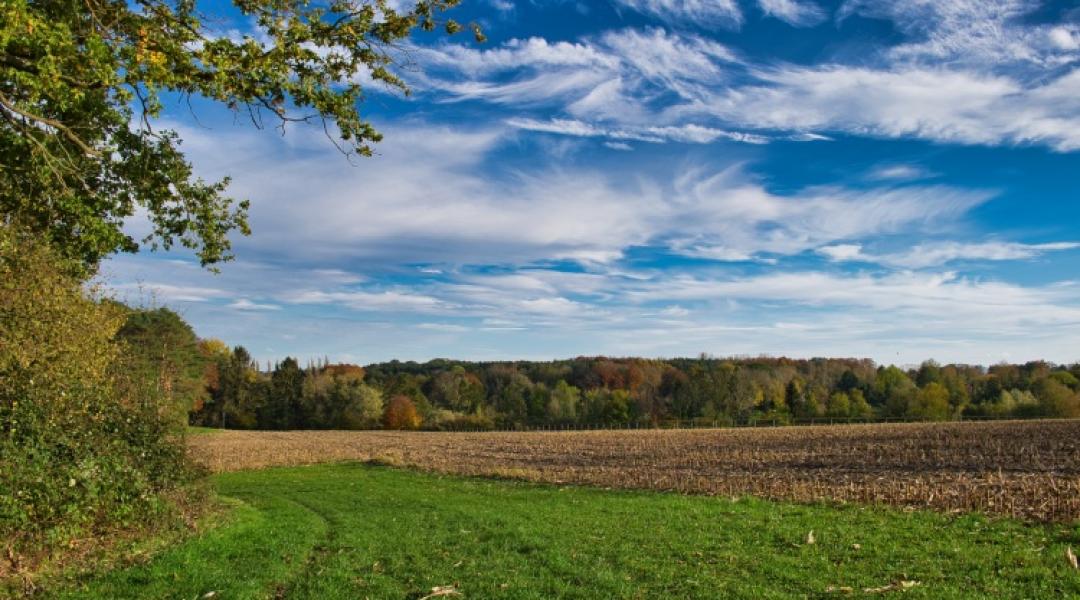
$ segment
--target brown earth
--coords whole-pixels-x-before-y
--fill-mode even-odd
[[[730,496],[750,495],[779,500],[877,503],[951,511],[975,511],[1042,521],[1072,521],[1080,518],[1080,420],[920,424],[884,424],[744,429],[470,433],[305,431],[289,432],[230,431],[189,437],[192,456],[215,472],[348,460],[373,461],[429,471],[462,475],[510,477],[540,482],[673,491]]]

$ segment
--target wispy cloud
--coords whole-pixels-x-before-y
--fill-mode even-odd
[[[910,181],[930,178],[936,174],[921,166],[912,164],[894,163],[877,165],[867,173],[866,178],[871,181]]]
[[[1042,4],[1035,0],[943,0],[937,1],[915,0],[847,0],[836,14],[841,21],[853,15],[890,20],[907,36],[907,40],[885,50],[891,60],[935,64],[947,64],[998,68],[1019,63],[1053,66],[1066,63],[1077,58],[1074,44],[1077,28],[1075,24],[1043,24],[1024,19]]]
[[[655,16],[669,22],[730,29],[738,29],[743,23],[743,13],[735,0],[615,0],[620,4],[634,10]]]
[[[747,128],[830,131],[885,138],[909,138],[965,144],[1042,144],[1063,152],[1080,149],[1080,70],[1035,85],[1027,85],[1009,77],[930,68],[911,68],[884,70],[840,66],[810,67],[784,66],[755,72],[761,83],[723,91],[699,106],[673,109],[690,117],[705,114],[721,117],[723,121]]]
[[[864,252],[860,244],[842,244],[827,246],[818,249],[819,253],[836,262],[854,261],[865,262],[912,269],[920,269],[943,266],[953,262],[965,260],[974,261],[1004,261],[1029,260],[1051,252],[1065,251],[1080,248],[1080,243],[1072,242],[1062,242],[1035,244],[1028,244],[1012,242],[986,242],[972,243],[950,242],[921,243],[906,251],[894,253],[878,254],[869,254]]]
[[[675,183],[680,194],[677,206],[684,211],[672,229],[672,247],[678,252],[692,256],[725,260],[746,260],[760,253],[791,255],[831,242],[899,232],[912,227],[926,229],[933,223],[949,222],[991,198],[993,194],[987,191],[955,189],[943,186],[908,187],[855,190],[833,187],[809,188],[790,196],[779,196],[770,193],[749,179],[737,168],[713,174],[689,170]]]
[[[229,148],[259,146],[243,140],[206,147],[196,144],[198,160],[237,174],[235,186],[242,195],[259,198],[251,219],[261,235],[240,245],[263,253],[339,265],[357,261],[367,264],[525,264],[545,260],[608,262],[621,258],[630,248],[649,246],[684,255],[719,260],[770,260],[770,255],[792,255],[832,243],[948,223],[994,196],[992,191],[962,189],[943,185],[857,188],[815,186],[780,195],[771,192],[741,163],[719,166],[684,165],[668,171],[644,170],[632,179],[607,175],[601,170],[534,161],[530,166],[496,178],[484,171],[486,163],[508,134],[507,130],[458,131],[445,128],[400,126],[391,128],[381,156],[348,169],[338,157],[253,150],[237,162]],[[577,121],[541,123],[521,122],[519,126],[560,128],[577,136],[609,134]],[[704,129],[656,129],[643,131],[660,139],[723,134]]]
[[[580,137],[600,137],[615,140],[635,141],[653,143],[677,142],[701,144],[711,143],[719,139],[723,139],[752,144],[763,144],[769,141],[767,137],[756,134],[723,130],[691,124],[676,126],[629,128],[621,128],[611,129],[577,120],[567,119],[554,119],[543,121],[526,118],[508,119],[507,124],[518,129]]]
[[[246,311],[272,311],[281,310],[281,305],[254,302],[246,298],[239,298],[227,306],[230,308]]]
[[[231,294],[224,289],[186,285],[178,285],[170,283],[137,281],[109,285],[108,288],[118,295],[122,301],[137,304],[148,304],[186,302],[207,302],[215,299],[228,298]]]
[[[1037,144],[1063,151],[1080,149],[1080,70],[1069,70],[1070,61],[1080,60],[1080,51],[1067,50],[1080,35],[1071,25],[1031,29],[1013,22],[1028,3],[1014,3],[999,9],[983,9],[984,2],[894,3],[848,3],[840,17],[856,14],[894,19],[910,37],[923,40],[887,48],[876,59],[855,64],[828,62],[811,65],[756,61],[708,38],[656,29],[622,29],[574,42],[550,43],[541,39],[512,40],[497,49],[479,50],[450,45],[422,50],[430,63],[439,67],[420,78],[423,85],[454,100],[474,99],[522,109],[559,109],[574,120],[602,130],[632,132],[647,127],[698,127],[718,131],[733,131],[756,141],[778,132],[790,135],[825,132],[886,138],[912,138],[961,144]],[[773,15],[817,15],[808,4],[766,3]],[[1000,69],[1004,55],[1022,58],[1023,67]],[[948,61],[948,51],[959,57],[981,56],[981,60]],[[518,116],[520,122],[541,122],[533,117]],[[439,77],[439,69],[448,70],[454,77]]]
[[[841,275],[813,272],[788,272],[733,279],[706,279],[695,277],[678,277],[661,281],[629,294],[641,301],[685,301],[725,302],[731,300],[781,302],[809,307],[860,308],[904,320],[916,317],[930,319],[937,323],[952,323],[953,329],[961,324],[971,327],[1022,327],[1036,325],[1080,325],[1080,299],[1074,286],[1054,286],[1027,288],[1007,283],[963,278],[954,273],[928,273],[908,272],[877,276],[861,274]]]
[[[812,27],[825,21],[827,17],[824,10],[811,0],[758,0],[758,5],[765,15],[782,20],[795,27]]]
[[[384,291],[340,291],[302,290],[285,296],[281,299],[296,304],[338,304],[356,310],[388,312],[441,312],[453,308],[436,298],[407,291],[390,290]]]
[[[740,59],[724,45],[697,35],[671,33],[659,28],[637,29],[626,28],[607,32],[578,42],[549,42],[541,38],[513,39],[498,48],[482,50],[456,45],[416,49],[430,68],[415,75],[419,87],[438,91],[453,100],[471,99],[521,107],[559,106],[576,118],[609,119],[641,126],[652,119],[658,108],[670,102],[672,96],[686,101],[701,100],[708,96],[708,86],[722,84],[737,70]]]

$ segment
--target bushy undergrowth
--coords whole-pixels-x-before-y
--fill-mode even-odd
[[[80,281],[77,269],[69,269],[47,246],[0,225],[0,485],[0,540],[9,556],[44,553],[109,529],[143,524],[169,510],[164,495],[192,478],[176,425],[153,399],[124,393],[139,386],[122,385],[126,357],[116,335],[124,320],[124,307],[102,299]]]

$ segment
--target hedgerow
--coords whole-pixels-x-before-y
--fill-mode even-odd
[[[25,555],[46,555],[108,530],[146,524],[170,512],[169,493],[181,488],[194,474],[183,451],[181,424],[170,418],[156,398],[129,393],[146,386],[124,385],[126,355],[116,335],[127,313],[122,305],[103,299],[96,289],[81,282],[78,266],[70,265],[40,241],[0,225],[0,536],[10,569]]]

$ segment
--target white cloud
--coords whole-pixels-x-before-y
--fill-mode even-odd
[[[273,304],[259,303],[254,302],[246,298],[239,298],[227,306],[230,308],[247,311],[268,311],[281,310],[281,306]]]
[[[465,326],[447,323],[421,323],[415,326],[419,329],[422,329],[447,333],[461,333],[469,331],[471,329]]]
[[[754,253],[748,251],[719,244],[710,244],[698,242],[694,240],[677,242],[674,246],[674,250],[678,253],[687,256],[725,262],[744,262],[753,261],[755,257]]]
[[[650,81],[659,83],[685,97],[693,97],[697,90],[687,82],[723,81],[728,76],[722,64],[739,62],[737,56],[723,44],[698,36],[673,34],[658,28],[639,30],[627,28],[602,34],[598,43],[612,58],[619,61],[623,67]]]
[[[899,233],[910,227],[929,231],[935,223],[947,223],[989,199],[993,194],[983,191],[961,190],[944,186],[915,186],[862,191],[833,187],[808,188],[790,196],[779,196],[770,193],[736,168],[712,174],[689,170],[676,181],[677,199],[672,202],[677,214],[669,229],[672,248],[687,255],[724,260],[745,260],[761,253],[792,255],[833,242],[884,234]]]
[[[288,354],[362,361],[396,358],[422,360],[439,356],[467,358],[551,358],[579,354],[693,355],[704,350],[718,355],[770,353],[794,356],[870,356],[883,361],[915,362],[931,355],[943,360],[994,362],[1007,350],[1013,359],[1046,358],[1062,361],[1076,359],[1071,341],[1080,333],[1080,285],[1068,282],[1028,286],[943,273],[912,271],[884,275],[824,273],[811,271],[775,271],[738,277],[723,269],[697,270],[692,274],[675,271],[631,271],[601,268],[592,273],[534,269],[478,274],[446,273],[446,279],[416,281],[392,290],[346,283],[298,292],[282,289],[274,299],[283,307],[271,315],[250,310],[244,314],[208,301],[185,305],[186,317],[196,323],[201,334],[243,343],[263,358]],[[152,269],[164,276],[188,277],[185,266],[161,260]],[[222,296],[247,298],[249,281],[228,279]],[[343,307],[356,312],[348,318],[326,307]],[[140,255],[126,260],[136,264],[148,260]],[[287,349],[279,346],[286,335],[291,340]],[[288,279],[288,265],[277,266]]]
[[[1053,46],[1063,51],[1072,52],[1080,50],[1080,32],[1076,26],[1071,26],[1064,25],[1051,28],[1047,33],[1050,41]]]
[[[652,143],[676,142],[702,144],[706,144],[722,139],[753,144],[763,144],[768,142],[768,138],[757,134],[727,131],[693,124],[674,126],[631,127],[610,129],[602,126],[572,119],[553,119],[544,121],[528,118],[513,118],[508,120],[507,124],[518,129],[580,137],[601,137],[616,140],[628,140]]]
[[[949,263],[961,260],[990,261],[1029,260],[1050,252],[1070,250],[1080,248],[1080,243],[1066,242],[1035,244],[1027,244],[1011,242],[992,242],[972,243],[950,242],[921,243],[904,252],[881,254],[865,254],[860,245],[846,244],[825,246],[816,251],[836,262],[851,261],[868,262],[909,269],[920,269],[943,266]]]
[[[826,18],[825,10],[810,0],[758,0],[758,4],[764,14],[782,20],[795,27],[810,27],[822,23]]]
[[[698,277],[676,277],[657,282],[628,293],[631,300],[660,302],[683,301],[726,302],[730,300],[780,302],[812,308],[849,309],[865,309],[878,316],[887,315],[900,321],[916,317],[930,319],[936,323],[952,323],[951,327],[1013,327],[1060,324],[1080,325],[1077,290],[1072,286],[1051,286],[1028,288],[997,281],[986,281],[964,278],[952,273],[903,272],[882,276],[860,274],[838,275],[815,272],[787,272],[733,279],[706,279]]]
[[[303,290],[287,295],[282,299],[295,304],[338,304],[356,310],[390,312],[432,312],[450,309],[444,302],[434,297],[403,291],[392,290],[375,292],[369,291],[339,291],[327,292],[319,290]]]
[[[724,131],[754,143],[772,137],[799,140],[817,139],[823,131],[884,138],[916,138],[938,142],[985,145],[1022,144],[1045,145],[1062,152],[1080,149],[1080,69],[1069,70],[1068,63],[1080,59],[1080,51],[1062,49],[1080,42],[1080,29],[1068,24],[1034,29],[1014,23],[1025,3],[984,10],[981,2],[918,2],[892,4],[873,1],[848,4],[840,16],[859,14],[892,18],[915,41],[892,47],[878,57],[853,65],[833,62],[810,65],[750,61],[725,46],[699,36],[673,33],[658,29],[622,29],[574,42],[548,42],[541,39],[513,40],[496,49],[480,50],[451,45],[421,49],[436,75],[421,75],[422,86],[447,94],[450,100],[474,99],[514,107],[518,123],[545,123],[523,115],[534,108],[556,108],[566,116],[547,121],[548,129],[576,121],[582,127],[575,135],[598,135],[613,131],[636,137],[647,136],[645,129],[681,131],[698,126],[708,137]],[[1026,51],[1005,49],[1000,44],[982,39],[1000,32]],[[1007,54],[1025,66],[1005,69]]]
[[[862,246],[858,244],[837,244],[818,248],[817,252],[829,258],[830,260],[838,262],[858,260],[864,260],[864,256],[862,252]]]
[[[415,75],[418,87],[450,94],[452,100],[477,99],[516,107],[559,106],[578,118],[605,119],[642,126],[654,122],[652,104],[669,102],[671,96],[687,101],[701,101],[709,95],[708,87],[724,83],[741,61],[726,46],[700,36],[671,33],[659,28],[635,29],[628,28],[607,32],[576,43],[547,41],[540,38],[510,40],[498,48],[483,50],[457,45],[416,48],[427,69]]]
[[[676,126],[649,127],[643,130],[646,135],[654,135],[671,140],[692,143],[709,143],[718,139],[724,139],[753,144],[763,144],[769,142],[766,136],[751,133],[726,131],[693,124]]]
[[[317,262],[323,266],[433,264],[523,264],[546,260],[572,260],[589,263],[614,261],[632,247],[653,246],[692,256],[725,260],[770,259],[845,240],[947,225],[992,196],[992,192],[939,186],[880,187],[864,190],[816,186],[780,196],[770,192],[741,166],[723,168],[685,167],[669,170],[643,169],[632,179],[581,166],[558,166],[537,160],[526,169],[492,174],[486,167],[493,152],[510,137],[504,130],[462,131],[442,127],[399,125],[385,128],[388,141],[380,145],[380,155],[351,167],[321,140],[322,152],[313,151],[300,140],[295,153],[248,140],[263,134],[222,135],[205,145],[196,134],[188,145],[197,164],[234,174],[234,194],[255,199],[250,219],[257,236],[236,241],[239,252]],[[584,135],[599,132],[596,126],[570,121],[555,124]],[[700,129],[643,131],[655,136],[706,135]]]
[[[1026,23],[1023,18],[1042,4],[1035,0],[849,0],[839,9],[838,18],[842,20],[852,15],[892,20],[910,40],[887,49],[887,54],[892,60],[936,64],[945,63],[997,68],[1006,64],[1025,63],[1040,65],[1063,64],[1077,57],[1065,34],[1075,34],[1068,27]]]
[[[523,300],[520,303],[520,307],[526,312],[531,313],[562,316],[580,313],[591,309],[588,306],[563,297],[546,297]]]
[[[895,163],[878,165],[867,174],[866,178],[872,181],[908,181],[928,178],[935,175],[919,165]]]
[[[893,258],[891,262],[899,266],[913,268],[923,268],[943,265],[958,260],[989,260],[996,261],[1032,259],[1049,252],[1069,250],[1080,247],[1080,244],[1072,242],[1036,244],[1008,243],[1004,242],[968,243],[947,242],[947,243],[918,244],[908,252]]]
[[[688,316],[692,313],[687,309],[676,305],[672,305],[661,310],[660,314],[664,316],[680,318]]]
[[[802,142],[827,141],[834,141],[834,138],[815,133],[806,132],[797,133],[788,135],[785,139],[789,141]]]
[[[838,131],[856,135],[895,138],[906,137],[965,144],[1043,144],[1060,151],[1080,150],[1080,69],[1047,82],[1028,86],[1006,76],[983,75],[935,68],[910,68],[891,71],[838,66],[808,67],[784,66],[755,73],[763,83],[725,91],[700,106],[676,109],[687,115],[711,115],[743,127],[772,129]]]
[[[174,302],[204,302],[229,297],[230,293],[222,289],[187,285],[180,285],[156,282],[124,282],[126,283],[108,285],[107,288],[118,294],[122,301],[137,304],[154,304]]]
[[[437,47],[420,47],[415,50],[422,54],[425,63],[477,75],[486,75],[519,69],[524,66],[537,67],[595,67],[612,70],[618,66],[618,59],[589,43],[551,42],[538,36],[525,39],[510,39],[500,47],[479,50],[471,46],[448,44]]]
[[[738,29],[743,21],[743,15],[735,0],[617,0],[618,3],[637,11],[674,23],[695,24],[699,26]]]

